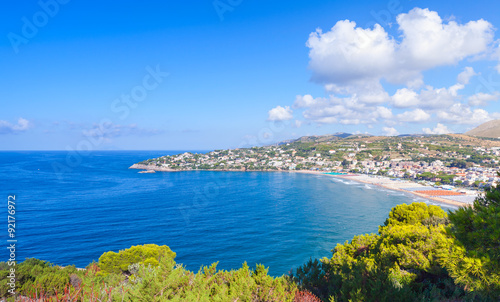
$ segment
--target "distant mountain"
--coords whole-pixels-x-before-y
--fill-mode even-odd
[[[352,136],[352,134],[348,133],[341,132],[337,132],[337,133],[326,135],[322,135],[304,136],[297,139],[293,139],[280,142],[276,145],[281,145],[289,143],[299,142],[303,143],[312,142],[322,142],[333,141],[344,138]]]
[[[398,137],[423,137],[432,136],[432,134],[402,134],[398,135]]]
[[[482,124],[475,128],[465,133],[465,135],[481,137],[496,138],[500,138],[500,120],[493,120]]]
[[[338,132],[332,135],[340,138],[345,138],[351,136],[352,136],[352,134],[343,132]]]

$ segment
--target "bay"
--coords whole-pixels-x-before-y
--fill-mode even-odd
[[[278,172],[219,172],[205,171],[165,172],[142,174],[127,168],[132,164],[149,158],[180,153],[185,151],[96,151],[82,154],[60,151],[0,152],[0,179],[3,203],[3,217],[7,217],[7,198],[9,194],[16,194],[16,258],[21,261],[28,257],[46,260],[58,265],[74,265],[84,267],[108,250],[117,251],[137,245],[150,243],[169,246],[177,254],[176,261],[197,272],[200,267],[219,261],[218,268],[227,270],[239,268],[245,260],[252,267],[258,262],[270,267],[269,273],[276,276],[284,274],[304,263],[310,258],[330,257],[332,248],[359,234],[377,232],[378,226],[384,222],[391,208],[399,204],[426,200],[407,194],[387,190],[374,186],[343,180],[329,176]],[[9,260],[8,251],[4,247],[0,261]],[[6,218],[2,237],[5,243],[8,238]]]

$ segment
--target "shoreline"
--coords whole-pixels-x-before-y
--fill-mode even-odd
[[[360,178],[354,178],[360,175],[343,176],[341,175],[328,175],[330,176],[350,180],[361,183],[363,183],[377,186],[388,190],[397,191],[414,195],[421,198],[449,205],[460,207],[468,206],[470,204],[463,202],[461,202],[433,196],[429,196],[424,194],[397,188],[393,186],[389,186],[374,182],[358,179]],[[384,179],[388,180],[391,178],[382,177],[378,177],[378,179]],[[410,181],[405,182],[410,184]],[[419,185],[416,182],[415,185]]]
[[[134,164],[128,168],[131,169],[145,170],[138,173],[155,173],[151,171],[166,172],[207,171],[228,172],[279,172],[294,173],[309,174],[322,175],[355,181],[355,182],[368,184],[377,186],[388,190],[397,191],[414,195],[414,196],[436,202],[448,205],[459,207],[468,206],[468,203],[428,195],[406,190],[375,181],[369,181],[370,178],[381,180],[390,180],[390,178],[380,176],[366,178],[364,175],[353,174],[341,175],[326,174],[327,172],[305,170],[255,170],[233,169],[205,169],[193,170],[171,169],[163,167],[154,166],[139,164]],[[410,181],[405,181],[405,183],[414,183]],[[420,185],[414,182],[415,186],[419,186]]]
[[[150,171],[167,172],[191,172],[204,171],[227,172],[278,172],[293,173],[316,174],[324,174],[324,172],[313,171],[305,170],[256,170],[234,169],[171,169],[163,167],[154,166],[139,164],[134,164],[127,169],[145,170],[138,173]],[[153,172],[148,172],[151,173]]]

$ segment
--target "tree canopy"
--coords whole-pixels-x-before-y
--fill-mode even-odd
[[[496,187],[487,191],[483,197],[476,200],[473,207],[464,207],[448,214],[439,207],[422,203],[403,204],[394,207],[383,225],[379,227],[379,234],[356,235],[351,241],[340,244],[334,249],[332,257],[311,261],[296,270],[292,276],[300,288],[309,290],[325,301],[331,300],[338,301],[454,301],[458,300],[475,301],[496,301],[500,295],[499,261],[500,241],[500,190]]]

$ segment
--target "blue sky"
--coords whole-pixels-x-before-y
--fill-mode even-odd
[[[99,1],[40,0],[29,3],[9,0],[0,14],[0,59],[1,73],[0,150],[21,150],[196,149],[200,150],[260,145],[294,137],[342,132],[393,135],[411,133],[462,133],[488,120],[500,118],[500,53],[499,48],[500,4],[496,1],[267,1],[252,0],[180,1]]]

